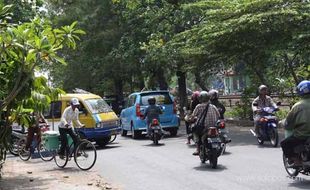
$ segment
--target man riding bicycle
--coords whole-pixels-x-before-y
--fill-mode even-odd
[[[76,98],[72,98],[70,102],[70,106],[67,107],[64,111],[62,115],[61,120],[59,125],[59,129],[60,135],[61,145],[59,155],[63,156],[65,152],[65,150],[67,146],[67,135],[68,133],[71,137],[74,143],[75,148],[76,146],[78,141],[78,137],[76,133],[74,131],[72,127],[84,127],[84,126],[79,120],[79,111],[78,107],[80,104],[78,99]]]

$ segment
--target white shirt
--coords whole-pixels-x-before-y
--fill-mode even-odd
[[[59,126],[59,128],[66,128],[67,123],[70,126],[67,128],[72,128],[72,124],[73,125],[76,127],[80,127],[84,126],[80,123],[78,116],[79,116],[79,111],[77,107],[73,112],[73,110],[71,106],[70,106],[66,108],[63,113],[61,119]]]

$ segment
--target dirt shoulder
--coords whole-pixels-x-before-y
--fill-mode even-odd
[[[63,169],[58,169],[54,162],[55,161],[48,162],[44,162],[40,159],[32,159],[26,162],[22,161],[17,157],[13,157],[9,155],[4,166],[2,179],[0,181],[0,190],[17,190],[21,189],[26,190],[47,190],[51,189],[58,190],[104,190],[108,189],[115,190],[120,188],[113,187],[109,184],[95,171],[82,171],[77,168],[74,163],[70,163],[69,166]]]

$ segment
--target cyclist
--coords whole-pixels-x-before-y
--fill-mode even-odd
[[[84,127],[84,126],[79,120],[79,110],[78,108],[80,104],[77,98],[72,98],[70,102],[70,106],[67,107],[64,111],[62,115],[60,125],[59,123],[59,128],[61,143],[61,147],[59,153],[60,157],[63,157],[67,146],[67,135],[68,133],[71,137],[74,143],[75,148],[76,146],[78,141],[78,137],[76,133],[74,131],[72,127]]]

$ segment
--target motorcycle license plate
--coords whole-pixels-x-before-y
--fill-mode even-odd
[[[157,133],[160,131],[156,129],[155,128],[154,132]]]
[[[213,145],[212,143],[212,148],[218,148],[220,146],[216,143],[214,143]]]

